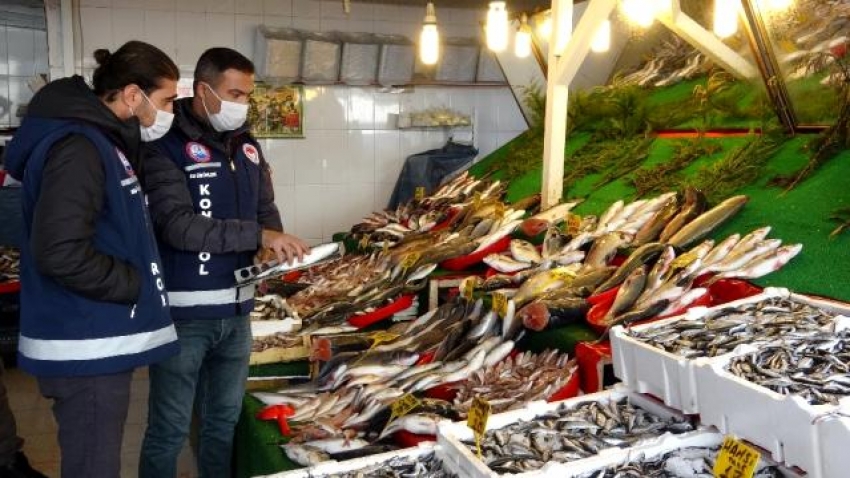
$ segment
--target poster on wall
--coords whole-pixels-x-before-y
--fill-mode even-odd
[[[273,86],[261,83],[257,83],[250,100],[248,118],[252,127],[252,133],[257,138],[304,138],[303,121],[303,86]]]

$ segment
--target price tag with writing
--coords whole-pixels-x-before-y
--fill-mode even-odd
[[[372,347],[374,347],[381,343],[390,342],[398,338],[400,334],[397,334],[385,331],[378,331],[369,336],[372,340]]]
[[[490,404],[485,400],[479,397],[475,397],[472,402],[468,415],[467,424],[469,428],[473,430],[479,457],[481,457],[481,448],[480,446],[481,440],[486,430],[487,421],[488,421],[491,410]]]
[[[582,221],[581,215],[573,214],[569,214],[567,220],[567,234],[573,236],[578,235],[581,229]]]
[[[505,204],[501,202],[497,202],[495,205],[495,213],[494,213],[497,218],[502,218],[504,217],[506,212],[505,208]]]
[[[414,197],[416,201],[422,200],[425,196],[425,187],[421,186],[415,188]]]
[[[459,286],[459,290],[461,297],[467,300],[471,300],[473,298],[473,294],[477,284],[477,277],[471,276],[462,280]]]
[[[671,267],[673,269],[679,269],[687,267],[691,264],[698,258],[697,254],[693,252],[689,252],[682,255],[673,260]]]
[[[383,242],[382,253],[384,255],[388,254],[389,248],[389,242],[387,242],[386,240]]]
[[[358,363],[365,358],[379,345],[383,343],[390,342],[397,339],[400,335],[386,331],[378,331],[370,335],[370,338],[372,341],[370,348],[365,351],[354,363]]]
[[[410,394],[405,394],[394,402],[391,404],[391,416],[388,422],[392,422],[394,419],[402,417],[408,414],[421,405],[421,401],[416,397]]]
[[[760,453],[740,440],[728,435],[724,440],[719,454],[713,470],[714,476],[718,478],[751,478],[754,476],[756,467],[760,459]]]
[[[402,260],[401,263],[402,268],[406,270],[412,267],[420,260],[421,254],[417,252],[407,254]]]
[[[507,313],[508,304],[507,303],[507,297],[504,293],[494,292],[492,295],[492,307],[495,312],[501,317],[505,317]]]

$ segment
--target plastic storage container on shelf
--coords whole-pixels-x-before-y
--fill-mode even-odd
[[[257,29],[255,44],[254,61],[256,65],[258,78],[264,80],[274,80],[284,82],[300,81],[301,74],[302,42],[301,32],[297,30],[288,28],[272,28],[260,25]]]
[[[342,55],[339,80],[351,86],[370,85],[376,83],[381,46],[374,35],[366,33],[340,33],[339,37],[342,42]]]
[[[376,35],[376,40],[381,43],[380,50],[380,57],[378,69],[378,83],[383,86],[403,85],[410,83],[413,77],[416,54],[414,47],[411,41],[405,37],[400,35]]]
[[[399,457],[417,459],[433,453],[443,462],[447,470],[456,473],[458,460],[451,452],[432,442],[427,442],[412,448],[338,462],[333,460],[325,462],[306,468],[269,475],[258,476],[254,478],[329,478],[342,473],[351,473],[371,467]]]
[[[682,436],[668,436],[653,444],[633,447],[628,449],[618,449],[616,452],[586,460],[574,467],[569,475],[562,476],[573,476],[577,478],[590,478],[605,468],[643,461],[653,460],[669,452],[690,447],[704,447],[708,448],[719,447],[723,442],[725,436],[713,430],[706,430]],[[799,478],[801,475],[789,469],[782,467],[763,456],[762,461],[766,464],[778,466],[781,474],[784,478]]]
[[[665,418],[685,418],[682,414],[665,406],[649,397],[632,392],[621,386],[607,391],[582,396],[564,401],[547,403],[542,401],[528,403],[524,409],[516,410],[490,416],[487,425],[487,431],[503,428],[519,421],[530,421],[541,415],[558,409],[563,406],[573,408],[583,403],[597,401],[606,403],[628,397],[632,404],[653,414]],[[493,478],[503,476],[492,470],[471,451],[463,442],[473,440],[473,433],[465,422],[444,422],[439,423],[438,432],[438,443],[453,455],[460,456],[459,471],[461,477],[480,478]],[[599,457],[617,453],[619,448],[602,449],[596,456],[567,463],[549,461],[540,469],[512,476],[529,478],[546,476],[559,477],[573,476],[573,469],[579,466],[587,460],[593,460]],[[655,443],[661,440],[661,436],[657,439],[648,440],[641,444]]]
[[[687,414],[702,413],[694,367],[702,363],[720,360],[725,356],[710,358],[687,358],[656,348],[630,336],[623,327],[617,326],[611,330],[611,342],[615,375],[630,388],[642,393],[648,393],[661,399],[666,404]],[[694,308],[679,316],[639,326],[633,327],[633,330],[645,330],[682,320],[696,320],[709,313],[775,298],[786,298],[840,314],[850,315],[850,305],[842,303],[792,293],[786,288],[767,288],[761,294],[709,308]],[[742,353],[733,351],[727,356],[734,356]]]
[[[302,32],[303,46],[301,72],[301,77],[304,82],[310,84],[333,84],[339,80],[342,45],[336,32]]]

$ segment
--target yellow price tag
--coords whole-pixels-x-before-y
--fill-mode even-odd
[[[386,255],[388,253],[389,249],[389,244],[386,240],[383,242],[382,253],[384,255]]]
[[[409,269],[419,261],[421,254],[417,252],[413,252],[406,255],[401,261],[401,265],[404,270]]]
[[[425,196],[425,187],[421,186],[415,188],[414,196],[415,200],[419,201],[423,199]]]
[[[358,244],[359,249],[365,249],[369,244],[369,237],[368,235],[364,235],[361,239]]]
[[[468,414],[467,423],[468,427],[473,430],[475,437],[476,445],[479,457],[481,457],[481,448],[480,443],[485,432],[487,423],[491,410],[490,404],[485,400],[479,397],[475,397],[472,403]]]
[[[680,256],[673,260],[671,264],[671,269],[680,269],[686,267],[695,261],[698,257],[696,253],[692,252],[688,252]]]
[[[718,478],[751,478],[754,476],[756,467],[760,459],[760,454],[758,451],[739,440],[728,435],[724,440],[719,454],[713,470],[714,476]]]
[[[462,280],[459,286],[459,290],[461,297],[467,300],[471,300],[478,281],[478,278],[474,276],[470,276]]]
[[[372,349],[379,344],[395,340],[400,336],[397,334],[385,331],[378,331],[369,336],[372,340]]]
[[[394,402],[391,404],[391,415],[388,423],[392,422],[395,419],[406,415],[421,405],[421,400],[410,394],[405,394]]]
[[[569,214],[567,220],[567,234],[573,236],[578,235],[581,229],[582,221],[582,217],[576,214]]]
[[[501,202],[497,202],[495,205],[495,211],[494,213],[496,217],[500,219],[504,217],[506,212],[505,208],[505,204]]]
[[[508,309],[507,300],[507,296],[502,293],[494,292],[492,295],[492,307],[495,312],[501,317],[505,317],[507,313],[507,307]]]

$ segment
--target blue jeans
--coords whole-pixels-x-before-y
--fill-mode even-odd
[[[252,340],[248,316],[219,319],[177,320],[175,324],[181,349],[180,355],[150,366],[150,388],[148,425],[141,451],[139,478],[167,478],[176,476],[177,460],[190,430],[193,404],[200,424],[198,440],[198,466],[199,478],[231,477],[231,460],[234,432],[240,413],[248,371],[248,364]]]

